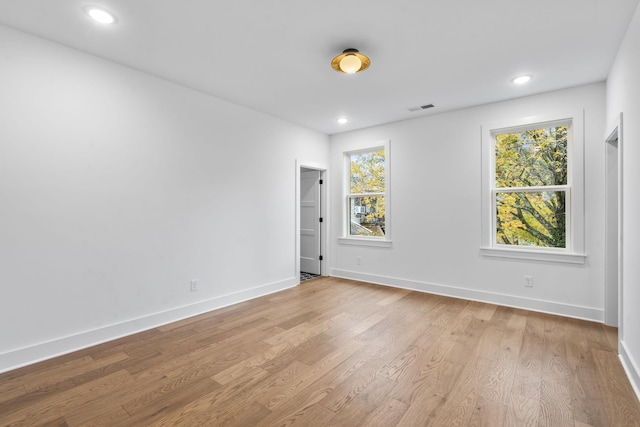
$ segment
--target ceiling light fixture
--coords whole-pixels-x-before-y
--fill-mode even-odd
[[[532,76],[528,75],[522,75],[524,76],[519,76],[515,78],[512,79],[512,83],[519,85],[525,84],[531,80]]]
[[[86,7],[85,11],[89,17],[90,17],[95,21],[102,24],[112,24],[116,22],[115,16],[111,13],[103,9],[95,7]]]
[[[370,63],[370,59],[366,56],[360,53],[357,49],[350,48],[344,50],[343,53],[333,58],[331,65],[333,69],[339,72],[349,74],[354,74],[363,71],[369,67]]]
[[[345,117],[341,117],[337,119],[337,123],[342,125],[347,123],[349,120]]]

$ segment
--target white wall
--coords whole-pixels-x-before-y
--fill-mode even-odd
[[[334,198],[332,214],[332,275],[509,305],[599,321],[603,320],[604,296],[603,209],[604,185],[603,147],[605,88],[604,82],[565,90],[400,122],[333,136],[331,140],[331,165],[334,177],[332,191]],[[552,114],[556,111],[572,111],[585,109],[585,147],[586,263],[582,265],[510,260],[484,257],[479,254],[481,225],[481,125],[509,119]],[[343,229],[343,204],[339,198],[343,191],[338,178],[343,172],[343,152],[368,142],[373,143],[383,140],[391,140],[391,194],[392,248],[385,248],[344,245],[335,241]],[[534,276],[534,288],[524,288],[524,275]],[[356,256],[361,257],[361,265],[356,265]]]
[[[623,291],[620,343],[620,355],[638,396],[640,397],[640,265],[640,223],[636,220],[640,211],[640,169],[638,165],[640,161],[640,83],[638,79],[640,75],[640,7],[636,11],[613,65],[607,80],[607,124],[613,123],[621,111],[623,115],[622,137],[623,153],[622,163],[623,173],[623,242],[622,251],[623,273],[622,277]]]
[[[295,158],[328,164],[329,149],[327,136],[112,63],[0,26],[0,371],[269,292],[295,285]],[[199,291],[192,293],[189,289],[190,279],[199,279]]]

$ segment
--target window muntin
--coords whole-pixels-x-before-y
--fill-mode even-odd
[[[346,232],[347,237],[365,237],[381,239],[387,239],[387,207],[386,203],[387,181],[387,159],[385,147],[378,147],[361,151],[346,153],[348,168],[347,219]]]
[[[493,221],[492,245],[499,247],[517,247],[569,249],[570,211],[571,190],[569,168],[571,125],[570,120],[563,123],[541,124],[519,129],[492,132],[493,146],[493,179],[491,193],[494,216]]]

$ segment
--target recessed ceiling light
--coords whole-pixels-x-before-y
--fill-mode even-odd
[[[525,84],[531,80],[532,76],[528,75],[522,75],[524,76],[519,76],[515,78],[512,79],[512,83],[519,85]]]
[[[91,6],[86,8],[85,11],[89,17],[90,17],[95,21],[102,24],[112,24],[116,22],[115,16],[111,13],[103,9],[96,7]]]
[[[338,118],[337,121],[338,124],[346,124],[349,120],[345,117],[340,117],[342,118]]]

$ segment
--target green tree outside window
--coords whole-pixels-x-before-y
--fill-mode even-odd
[[[350,166],[348,203],[349,207],[349,235],[356,236],[384,237],[385,233],[385,150],[377,150],[370,152],[350,153],[349,158]]]
[[[512,133],[495,135],[495,191],[496,215],[496,243],[508,245],[566,248],[567,229],[566,218],[566,201],[568,188],[567,125]]]

